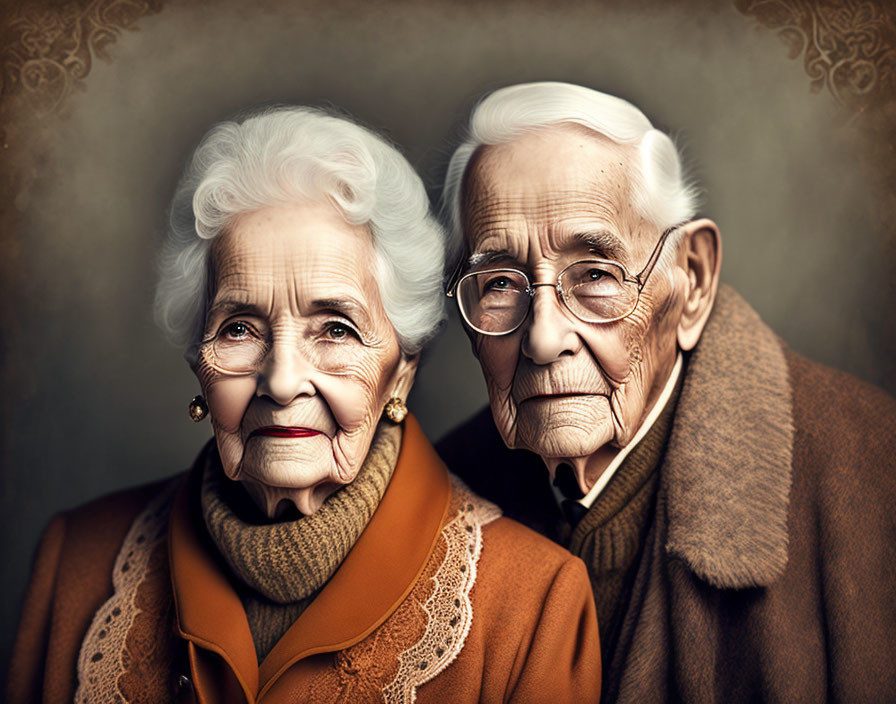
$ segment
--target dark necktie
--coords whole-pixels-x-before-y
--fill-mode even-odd
[[[561,509],[567,521],[574,527],[589,510],[578,501],[584,496],[579,486],[572,468],[568,464],[562,463],[556,468],[553,484],[565,497],[561,504]]]

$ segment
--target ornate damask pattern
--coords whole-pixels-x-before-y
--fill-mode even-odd
[[[133,30],[138,19],[160,10],[164,0],[69,0],[62,2],[27,2],[7,14],[2,30],[2,53],[0,57],[0,99],[5,103],[13,96],[24,95],[37,116],[45,116],[58,110],[74,89],[81,87],[90,70],[94,55],[105,60],[110,60],[108,49],[124,29]]]
[[[896,9],[886,0],[734,0],[736,8],[746,15],[754,17],[764,26],[774,30],[788,46],[790,58],[794,59],[802,55],[813,93],[826,87],[840,104],[860,112],[870,108],[878,108],[896,99]]]

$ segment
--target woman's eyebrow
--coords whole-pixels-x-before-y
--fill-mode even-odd
[[[260,310],[256,305],[235,299],[224,299],[212,305],[207,314],[207,318],[216,315],[229,315],[238,312],[245,312],[254,314],[258,314]]]
[[[312,305],[315,309],[322,310],[330,310],[343,315],[353,320],[364,327],[371,327],[371,321],[366,309],[362,304],[350,297],[337,297],[335,298],[317,299],[312,301]]]

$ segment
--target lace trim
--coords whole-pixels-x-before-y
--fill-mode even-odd
[[[135,601],[138,589],[147,574],[150,557],[156,545],[165,540],[173,496],[182,481],[178,478],[170,481],[136,518],[126,536],[116,559],[112,574],[114,593],[98,610],[82,642],[78,662],[78,688],[74,700],[79,704],[89,704],[95,702],[126,702],[117,682],[126,669],[122,658],[128,633],[139,611]]]
[[[459,503],[456,515],[441,531],[447,545],[445,557],[432,579],[435,588],[423,606],[428,619],[423,637],[411,647],[399,654],[399,669],[393,680],[382,689],[385,701],[406,704],[415,702],[417,688],[435,677],[451,664],[461,651],[472,624],[473,614],[470,592],[476,580],[477,566],[482,547],[482,527],[501,516],[501,511],[497,506],[476,495],[457,477],[450,475],[455,502]]]

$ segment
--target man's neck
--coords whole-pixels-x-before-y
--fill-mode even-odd
[[[622,448],[617,448],[606,445],[588,457],[568,459],[548,459],[544,461],[553,475],[558,465],[564,462],[572,466],[576,475],[584,478],[587,491],[579,501],[585,508],[590,508],[629,453],[645,436],[661,414],[673,393],[680,376],[683,363],[682,355],[679,350],[677,357],[662,389],[653,402],[647,414],[629,443]],[[559,503],[566,497],[554,486],[555,495]]]

